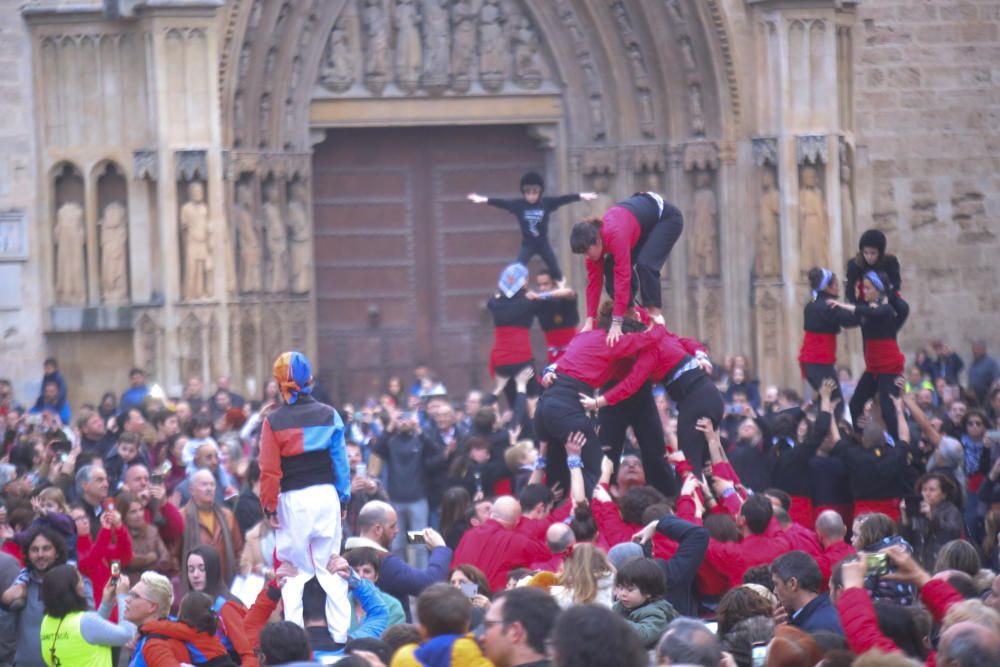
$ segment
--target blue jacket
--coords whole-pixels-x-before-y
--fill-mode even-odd
[[[806,632],[813,633],[819,631],[828,631],[843,636],[844,634],[836,607],[832,603],[826,593],[821,593],[789,619],[790,624],[801,629]]]
[[[416,597],[426,588],[435,583],[446,581],[453,553],[449,547],[436,547],[430,554],[427,568],[422,570],[413,568],[400,557],[392,553],[386,554],[381,563],[377,585],[380,589],[399,600],[409,622],[411,618],[409,603],[409,596]]]

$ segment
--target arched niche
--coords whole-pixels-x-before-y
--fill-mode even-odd
[[[121,167],[111,160],[99,164],[95,170],[97,214],[97,253],[98,281],[101,303],[108,305],[125,305],[130,299],[128,186]]]
[[[87,302],[87,255],[88,243],[86,207],[86,189],[82,172],[77,166],[69,162],[56,164],[52,171],[52,226],[54,303],[61,305],[84,306]]]

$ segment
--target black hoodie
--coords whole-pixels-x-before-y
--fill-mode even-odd
[[[897,292],[901,289],[901,271],[899,261],[894,255],[886,254],[887,239],[882,231],[871,229],[863,233],[859,241],[859,254],[847,262],[845,285],[845,294],[850,302],[856,304],[862,298],[862,291],[861,282],[866,272],[874,270],[879,273],[886,273],[892,286],[889,290]],[[862,252],[864,247],[873,247],[878,249],[879,257],[874,266],[868,265],[863,258]]]

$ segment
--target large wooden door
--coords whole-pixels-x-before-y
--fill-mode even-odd
[[[487,382],[487,353],[492,341],[492,323],[484,304],[494,291],[501,268],[516,258],[520,236],[516,221],[507,213],[486,205],[474,206],[464,198],[470,191],[515,197],[520,176],[527,169],[543,172],[544,156],[522,126],[477,126],[473,127],[332,130],[314,152],[314,201],[319,377],[337,401],[356,400],[381,391],[388,376],[398,373],[406,384],[416,363],[427,363],[454,396]]]

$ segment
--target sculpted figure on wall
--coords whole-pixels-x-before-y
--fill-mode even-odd
[[[353,85],[356,69],[355,50],[351,42],[350,33],[340,20],[330,34],[326,55],[321,74],[321,83],[332,90],[340,92],[347,90]]]
[[[452,88],[458,92],[468,92],[470,85],[470,71],[475,53],[476,41],[476,23],[478,16],[476,4],[473,0],[456,0],[452,8],[453,37],[451,55],[451,68]]]
[[[781,203],[780,198],[780,193],[777,188],[774,170],[765,166],[761,172],[762,190],[759,206],[759,225],[756,237],[755,268],[755,274],[758,278],[779,276],[781,272],[780,259],[780,240],[779,236]]]
[[[299,294],[306,293],[310,290],[311,282],[311,271],[312,249],[310,241],[310,223],[308,213],[308,197],[305,186],[297,181],[292,187],[291,198],[288,205],[288,223],[290,235],[291,284],[293,292]]]
[[[581,202],[586,211],[585,217],[595,217],[600,218],[607,210],[613,206],[614,201],[608,193],[610,186],[610,180],[607,174],[601,173],[597,173],[591,179],[591,185],[590,190],[596,193],[597,197],[593,200]]]
[[[813,266],[829,267],[829,229],[823,192],[820,187],[817,171],[812,167],[803,167],[802,172],[802,182],[799,192],[800,267],[803,273],[807,273]]]
[[[396,0],[394,12],[394,23],[396,39],[395,44],[395,64],[396,82],[400,89],[408,93],[416,92],[419,82],[422,64],[422,49],[419,26],[421,19],[416,8],[414,0]]]
[[[365,0],[362,16],[366,39],[365,79],[368,86],[374,93],[379,94],[383,90],[389,70],[389,26],[382,0]]]
[[[852,192],[852,168],[847,160],[843,159],[841,163],[840,194],[841,192],[841,206],[842,228],[846,236],[852,236],[854,232],[854,204]]]
[[[483,86],[488,90],[497,90],[502,86],[505,73],[505,60],[508,54],[508,45],[505,38],[503,29],[504,17],[498,0],[485,0],[480,12],[479,38],[480,42],[480,73]]]
[[[527,88],[536,88],[541,84],[543,77],[539,55],[539,39],[528,17],[520,16],[512,36],[513,42],[514,64],[514,79],[516,83]]]
[[[239,282],[240,290],[244,292],[259,292],[261,287],[261,272],[262,252],[260,237],[254,217],[252,201],[253,195],[251,187],[248,183],[238,183],[236,187],[236,204],[234,208],[238,238],[240,263],[239,268]]]
[[[211,254],[211,232],[207,205],[204,199],[204,189],[202,183],[194,181],[187,185],[188,201],[180,208],[180,225],[183,242],[184,260],[183,287],[182,293],[184,298],[188,300],[207,298],[211,296],[212,259]]]
[[[61,205],[57,211],[54,231],[55,251],[55,288],[57,302],[61,304],[74,305],[83,305],[86,301],[86,267],[84,254],[86,239],[83,210],[78,202],[68,201]]]
[[[128,300],[127,244],[128,232],[128,222],[125,207],[117,200],[107,205],[99,222],[100,236],[100,258],[102,303],[114,305],[126,304]]]
[[[689,256],[689,276],[694,277],[716,276],[719,272],[717,245],[717,222],[718,208],[717,199],[714,191],[711,171],[697,171],[695,177],[695,190],[693,202],[693,213],[691,227],[691,237]]]
[[[425,55],[423,65],[423,85],[428,91],[436,94],[442,92],[447,87],[450,65],[450,21],[447,0],[424,0],[422,7],[422,14],[424,33]]]
[[[262,207],[269,260],[270,273],[267,285],[268,290],[274,293],[285,292],[288,288],[288,243],[286,227],[279,204],[278,186],[272,181],[264,188],[264,202]]]

